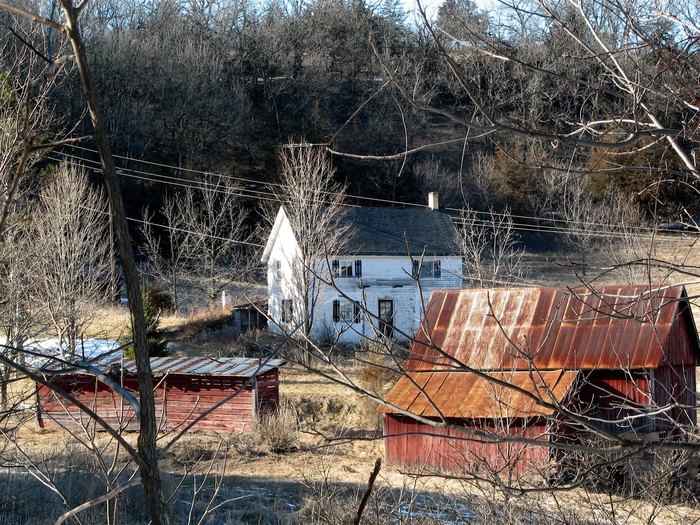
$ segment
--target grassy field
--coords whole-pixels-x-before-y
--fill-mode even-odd
[[[284,410],[276,422],[263,422],[248,433],[222,435],[192,432],[160,457],[174,523],[254,523],[259,524],[352,523],[376,459],[383,456],[382,440],[374,436],[381,430],[381,420],[375,406],[362,397],[300,367],[288,364],[281,370],[280,387]],[[364,524],[415,523],[428,525],[442,523],[623,524],[651,523],[670,524],[700,523],[700,512],[696,504],[599,493],[579,488],[561,493],[545,490],[515,493],[482,482],[441,478],[430,472],[384,465],[365,515]],[[93,434],[89,427],[73,437],[62,431],[37,430],[30,418],[14,433],[8,433],[0,450],[0,523],[51,523],[63,512],[87,498],[105,493],[108,482],[122,483],[133,474],[133,468],[103,433]],[[172,340],[172,352],[179,355],[241,355],[269,342],[269,337],[259,331],[238,338],[225,326],[221,309],[195,311],[186,316],[163,316],[162,323]],[[571,254],[526,254],[523,262],[532,285],[577,285],[582,274]],[[678,235],[661,238],[653,255],[672,265],[698,266],[699,252],[695,236]],[[89,336],[117,339],[125,335],[128,318],[126,309],[117,307],[97,313]],[[121,523],[147,523],[146,514],[138,489],[126,490],[119,498]],[[599,275],[598,282],[618,281],[602,254],[590,257],[586,276]],[[687,277],[680,273],[650,267],[646,272],[648,280],[660,283],[683,282]],[[107,509],[102,505],[80,514],[81,524],[104,523]],[[346,370],[356,381],[368,381],[367,370],[347,360]],[[371,377],[375,389],[389,388],[391,377]],[[104,460],[118,468],[105,474]],[[8,430],[15,421],[4,421]]]

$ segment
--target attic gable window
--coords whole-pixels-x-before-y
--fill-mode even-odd
[[[281,261],[279,260],[278,260],[273,262],[274,273],[275,277],[277,280],[281,280],[283,276]]]
[[[286,323],[292,322],[293,318],[293,299],[282,299],[281,304],[281,322]]]
[[[354,277],[362,277],[362,260],[336,259],[331,262],[332,275],[337,278]]]
[[[424,261],[414,260],[413,263],[413,278],[441,278],[441,260],[422,260]]]

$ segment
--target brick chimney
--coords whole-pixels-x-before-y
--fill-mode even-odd
[[[439,201],[438,192],[432,192],[428,193],[428,205],[431,210],[438,210],[439,208]]]

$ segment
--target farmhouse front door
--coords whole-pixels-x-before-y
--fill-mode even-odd
[[[378,302],[378,314],[380,325],[380,329],[383,334],[388,337],[392,337],[393,333],[394,304],[394,300],[380,299]]]

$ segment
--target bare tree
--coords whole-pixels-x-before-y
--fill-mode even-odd
[[[145,240],[144,251],[149,258],[148,267],[151,275],[167,285],[173,294],[175,310],[180,307],[182,286],[186,282],[196,289],[202,291],[210,304],[216,303],[222,290],[235,281],[244,281],[250,270],[250,257],[247,249],[250,244],[246,222],[249,215],[240,198],[241,187],[231,183],[227,177],[209,174],[195,188],[189,187],[183,192],[166,198],[161,212],[164,222],[164,237],[168,249],[163,249],[160,238],[153,230],[148,212],[146,224],[142,229]]]
[[[125,215],[118,178],[95,84],[89,67],[78,16],[86,4],[82,1],[78,6],[72,0],[61,0],[62,11],[65,22],[63,24],[45,18],[39,14],[6,2],[0,2],[0,8],[14,14],[57,31],[65,37],[73,53],[68,59],[52,61],[52,65],[59,70],[66,62],[74,61],[80,76],[82,89],[94,132],[101,163],[116,235],[120,251],[120,256],[131,312],[141,409],[140,430],[138,440],[138,460],[142,484],[149,506],[152,522],[156,525],[168,522],[158,466],[156,439],[155,403],[152,388],[150,363],[139,278]]]
[[[187,274],[187,262],[192,258],[188,250],[193,244],[188,240],[192,233],[185,228],[185,214],[179,210],[177,199],[166,199],[161,212],[163,219],[163,225],[167,232],[165,236],[168,242],[165,248],[162,243],[162,237],[155,231],[151,221],[153,216],[148,210],[144,211],[145,223],[141,229],[144,238],[144,242],[141,248],[147,258],[146,266],[149,277],[168,287],[173,299],[173,307],[177,312],[183,303],[181,298],[183,282]]]
[[[62,357],[80,355],[80,343],[86,327],[93,319],[97,308],[108,301],[109,287],[104,284],[109,272],[109,252],[108,219],[106,201],[103,193],[91,187],[83,169],[69,164],[61,164],[54,179],[40,191],[38,204],[33,214],[32,226],[37,294],[58,338]]]
[[[174,207],[179,211],[181,227],[186,230],[186,245],[182,247],[189,257],[187,265],[190,272],[189,278],[204,292],[211,305],[217,301],[222,290],[236,280],[242,281],[247,272],[248,260],[246,246],[249,237],[246,233],[246,221],[248,214],[239,195],[242,188],[225,177],[217,175],[206,175],[198,189],[188,188],[183,195],[174,197]]]
[[[581,269],[581,277],[590,277],[589,261],[593,258],[603,259],[616,269],[608,278],[614,275],[631,284],[648,275],[648,270],[637,264],[631,266],[627,263],[651,258],[653,250],[653,239],[640,207],[633,195],[626,195],[619,189],[610,187],[600,195],[595,194],[591,174],[562,167],[544,171],[536,183],[539,215],[547,219],[548,225],[563,235],[576,256],[575,265]]]
[[[458,225],[455,231],[456,241],[461,250],[463,257],[463,278],[470,286],[481,287],[507,286],[523,280],[521,262],[524,249],[518,246],[518,238],[514,231],[512,218],[508,212],[501,214],[497,213],[492,210],[487,213],[479,213],[467,207],[461,213],[457,221]]]
[[[280,149],[280,199],[298,246],[297,250],[286,263],[290,266],[293,298],[292,326],[296,327],[302,341],[308,341],[315,321],[315,312],[322,288],[330,278],[329,258],[339,253],[351,234],[349,225],[343,221],[344,209],[344,187],[333,181],[335,171],[329,158],[321,148],[305,144],[290,144]]]
[[[55,136],[60,133],[59,119],[50,109],[49,96],[58,83],[54,69],[32,47],[32,41],[43,36],[40,32],[28,28],[21,37],[14,29],[15,40],[0,39],[1,64],[3,71],[0,75],[0,234],[14,205],[22,201],[32,185],[29,181],[36,163],[41,159],[44,152],[60,145],[81,140],[80,138],[62,138]]]
[[[4,335],[4,347],[1,351],[14,361],[23,362],[24,343],[36,336],[43,327],[38,312],[39,308],[32,299],[35,289],[34,274],[35,260],[32,254],[31,236],[27,234],[27,225],[11,213],[6,224],[3,241],[0,247],[0,275],[4,284],[0,309],[0,326]],[[12,368],[3,363],[0,367],[0,400],[3,410],[8,410],[8,389]]]

